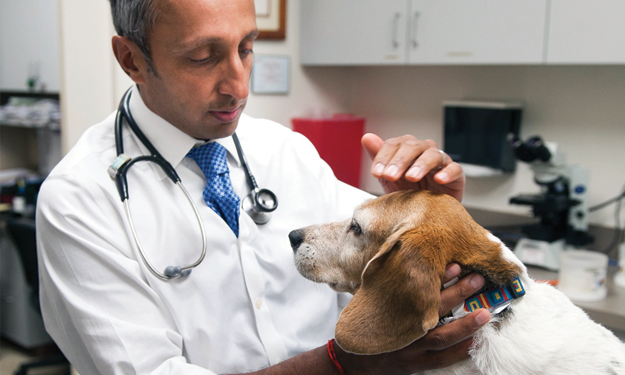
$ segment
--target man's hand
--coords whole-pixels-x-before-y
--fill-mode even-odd
[[[487,310],[479,309],[470,314],[447,325],[432,329],[424,336],[403,349],[393,352],[375,355],[357,355],[344,352],[337,344],[333,347],[338,360],[347,375],[407,375],[422,371],[446,367],[469,358],[468,351],[472,343],[470,336],[489,321],[491,315]],[[338,370],[332,362],[324,345],[273,366],[248,374],[253,375],[289,375],[294,374],[303,375],[338,374]],[[441,317],[453,308],[478,291],[485,284],[482,276],[473,274],[465,277],[441,292],[441,304],[439,313]],[[460,267],[456,264],[449,264],[441,281],[441,285],[446,284],[461,273]]]
[[[454,162],[448,155],[442,153],[435,142],[431,140],[420,140],[410,135],[393,138],[384,141],[375,134],[368,133],[363,136],[361,143],[373,160],[371,172],[381,183],[386,193],[402,190],[414,189],[419,190],[427,190],[445,193],[461,201],[465,184],[465,176],[459,164]]]
[[[336,344],[335,349],[339,361],[345,369],[346,374],[381,374],[398,375],[411,374],[422,371],[446,367],[458,362],[469,358],[468,351],[472,343],[470,336],[489,321],[491,315],[487,310],[479,309],[465,317],[443,326],[432,329],[424,336],[407,347],[394,352],[377,355],[362,356],[345,353]],[[439,313],[441,317],[480,289],[484,283],[483,276],[473,274],[465,277],[456,284],[445,289],[441,293],[441,307]],[[460,267],[454,263],[447,267],[446,275],[441,281],[443,285],[460,274]]]

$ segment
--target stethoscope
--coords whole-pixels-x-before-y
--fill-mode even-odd
[[[139,128],[131,113],[129,108],[131,88],[124,95],[118,107],[115,122],[115,136],[117,157],[108,170],[109,175],[115,180],[118,192],[122,201],[131,230],[141,258],[151,273],[161,280],[168,280],[188,276],[194,268],[198,266],[205,258],[207,247],[207,240],[206,231],[198,209],[190,195],[183,185],[177,173],[171,164],[164,159]],[[193,263],[186,266],[167,266],[163,272],[159,272],[149,260],[140,242],[135,229],[129,205],[129,200],[127,174],[129,168],[134,164],[141,161],[145,161],[157,163],[169,179],[181,189],[192,207],[201,231],[203,247],[199,258]],[[278,204],[276,195],[271,190],[259,188],[250,170],[236,133],[232,135],[240,161],[243,166],[250,192],[241,202],[241,206],[257,225],[261,225],[267,223],[271,217],[271,213],[277,208]],[[151,155],[144,155],[132,158],[124,153],[122,131],[124,118],[132,131],[148,150]]]

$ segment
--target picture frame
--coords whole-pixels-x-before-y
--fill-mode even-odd
[[[283,40],[286,38],[286,0],[255,0],[256,12],[256,19],[259,32],[258,39]]]
[[[251,89],[254,94],[267,95],[286,95],[289,93],[290,81],[290,57],[281,55],[255,55],[255,60],[251,80]]]

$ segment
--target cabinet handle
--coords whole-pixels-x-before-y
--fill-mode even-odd
[[[393,41],[392,39],[393,48],[397,48],[399,47],[398,34],[399,25],[399,21],[402,15],[398,12],[397,14],[396,12],[393,21]]]
[[[420,12],[415,12],[413,16],[412,29],[412,44],[413,48],[417,48],[418,47],[417,34],[417,29],[418,21],[420,14]]]

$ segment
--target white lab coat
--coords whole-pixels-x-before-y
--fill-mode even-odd
[[[193,160],[184,157],[196,141],[147,109],[135,87],[130,106],[134,118],[155,146],[176,169],[199,209],[207,231],[208,247],[206,258],[185,280],[161,281],[151,274],[139,257],[115,184],[106,171],[116,157],[113,126],[114,114],[86,131],[77,144],[44,182],[39,196],[37,218],[41,289],[41,303],[46,329],[81,374],[210,374],[254,371],[324,344],[333,335],[340,298],[325,285],[315,284],[298,275],[287,236],[291,230],[312,224],[345,219],[350,216],[354,207],[371,196],[338,181],[305,138],[276,123],[242,116],[237,132],[251,169],[260,187],[272,190],[278,196],[279,206],[268,224],[258,227],[245,212],[241,213],[238,240],[223,220],[203,202],[202,193],[206,182],[203,174]],[[168,265],[188,265],[198,258],[202,247],[200,230],[191,208],[183,193],[169,181],[154,163],[137,163],[128,174],[131,211],[140,240],[151,262],[161,271]],[[249,191],[231,138],[218,141],[228,149],[228,162],[234,189],[243,198]],[[131,156],[148,153],[128,128],[124,127],[125,152]]]

